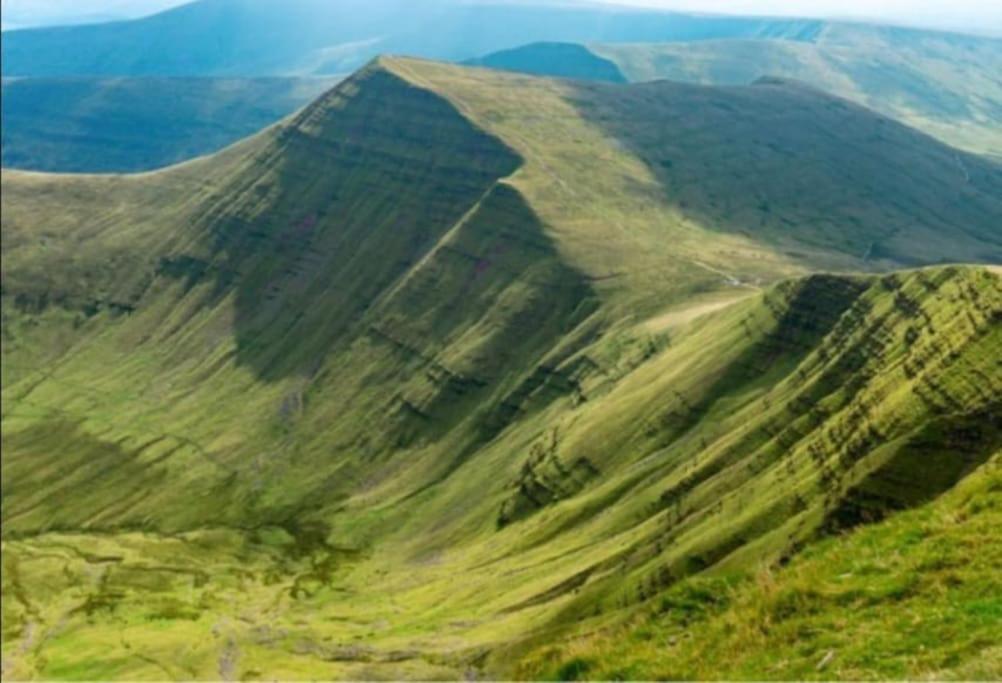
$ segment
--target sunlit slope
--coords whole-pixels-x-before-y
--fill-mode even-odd
[[[641,44],[608,43],[584,45],[534,44],[486,56],[479,61],[486,66],[580,79],[639,82],[666,79],[683,82],[720,85],[747,85],[765,76],[793,79],[868,107],[969,151],[1002,156],[1002,87],[995,76],[1002,68],[1002,39],[855,25],[829,24],[811,41],[760,39],[727,39],[688,43],[669,42]]]
[[[688,580],[664,594],[628,628],[612,630],[539,653],[519,673],[526,678],[637,679],[757,678],[767,671],[769,677],[799,679],[884,679],[993,680],[1002,675],[1002,655],[997,636],[1002,590],[998,569],[1002,550],[996,534],[1002,519],[1002,474],[998,456],[943,499],[870,528],[816,545],[781,570],[763,568],[738,576]]]
[[[1002,167],[956,151],[877,114],[797,84],[771,80],[747,87],[711,88],[662,82],[623,86],[565,82],[403,60],[398,67],[418,82],[440,90],[480,125],[503,138],[528,161],[513,180],[548,224],[573,224],[573,230],[554,227],[554,233],[570,258],[589,274],[625,280],[624,289],[644,277],[643,258],[662,266],[670,256],[699,260],[745,281],[780,271],[801,272],[819,267],[882,268],[947,260],[996,262],[1002,237],[997,225]],[[602,247],[589,250],[588,240]]]
[[[178,448],[188,463],[179,473],[207,492],[223,486],[235,520],[258,508],[265,515],[298,515],[306,495],[359,495],[354,478],[367,471],[402,496],[438,479],[505,428],[538,382],[538,367],[558,368],[604,331],[659,312],[696,295],[748,287],[818,268],[885,268],[927,261],[1002,261],[998,228],[1000,172],[995,166],[957,153],[894,123],[807,90],[782,84],[728,89],[650,83],[631,87],[585,86],[421,62],[384,59],[302,112],[296,119],[211,159],[146,176],[75,178],[4,174],[4,306],[12,320],[4,350],[13,379],[4,388],[5,401],[31,401],[67,429],[41,429],[42,440],[125,431],[137,448],[156,438],[154,450]],[[138,484],[159,469],[143,468],[134,495],[107,509],[98,496],[61,508],[66,519],[141,520],[166,503]],[[82,339],[56,368],[20,361]],[[263,457],[260,443],[287,443],[295,458]],[[316,479],[318,453],[323,453],[329,484]],[[809,146],[816,151],[794,168],[788,161]],[[168,514],[198,518],[198,503]],[[38,319],[51,320],[59,335],[37,328]],[[16,527],[21,514],[12,502],[6,512]],[[67,396],[67,384],[84,392],[77,401]],[[82,433],[78,421],[105,420]],[[240,476],[252,457],[256,474]],[[415,456],[384,461],[403,449]],[[50,517],[42,506],[35,523]]]
[[[987,458],[999,439],[985,415],[996,415],[999,279],[983,267],[944,267],[884,276],[808,275],[826,269],[875,270],[948,260],[1000,261],[998,168],[867,112],[799,87],[593,86],[388,58],[364,70],[290,120],[213,157],[139,176],[57,176],[3,173],[3,457],[4,596],[4,662],[44,677],[199,677],[456,676],[472,666],[498,670],[505,658],[589,618],[602,625],[678,579],[717,567],[741,567],[792,552],[814,536],[935,497]]]
[[[677,329],[613,387],[597,375],[541,415],[511,429],[430,493],[393,506],[352,506],[338,513],[223,529],[214,517],[178,536],[124,529],[98,534],[74,530],[25,536],[5,531],[5,595],[21,596],[4,602],[5,657],[16,670],[48,677],[213,678],[223,675],[295,677],[451,676],[479,666],[502,674],[524,648],[616,622],[686,576],[737,572],[795,553],[823,530],[841,530],[934,499],[1002,448],[996,364],[1002,282],[982,268],[946,268],[878,278],[815,277],[783,285]],[[607,362],[611,348],[600,344],[581,363]],[[25,477],[5,462],[5,483]],[[904,676],[924,671],[903,666]]]

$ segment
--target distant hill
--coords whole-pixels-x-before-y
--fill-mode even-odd
[[[741,575],[786,562],[821,539],[934,502],[991,464],[1002,443],[999,416],[1002,283],[995,269],[958,263],[1002,264],[1002,169],[858,105],[776,78],[744,86],[570,81],[404,58],[381,58],[274,127],[207,158],[139,175],[57,175],[5,170],[0,181],[2,357],[2,519],[5,677],[21,679],[405,679],[508,678],[519,659],[536,647],[622,625],[688,580]],[[929,650],[940,655],[940,676],[960,678],[999,645],[992,603],[970,602],[960,564],[933,564],[925,569],[951,573],[927,593],[966,610],[982,625],[973,640],[899,641],[865,672],[919,677]],[[843,638],[855,625],[817,619],[791,672],[807,676],[802,659],[824,656],[820,626]],[[912,586],[872,568],[880,599],[907,599]],[[785,601],[776,618],[825,604],[827,593]],[[665,660],[638,650],[622,661],[650,673]],[[721,655],[695,673],[749,672]],[[597,673],[617,677],[601,644],[591,644]],[[981,534],[977,552],[997,551],[998,536]],[[562,676],[582,674],[560,653]],[[896,550],[924,538],[907,529]],[[679,611],[704,604],[681,593]]]
[[[291,0],[281,3],[258,0],[201,0],[151,16],[106,24],[10,31],[1,43],[4,77],[107,79],[161,77],[253,78],[263,76],[333,76],[351,72],[379,54],[411,55],[544,75],[615,82],[667,79],[718,85],[748,84],[765,75],[794,79],[868,106],[967,150],[1002,157],[1002,87],[994,74],[1002,70],[1002,40],[912,29],[812,20],[699,15],[574,2],[510,2],[472,3],[461,0]],[[147,152],[139,147],[114,149],[114,140],[81,155],[68,145],[82,143],[82,136],[59,142],[57,127],[79,125],[63,117],[28,123],[15,113],[9,116],[5,163],[22,168],[88,170],[149,168],[168,154],[152,153],[149,159],[133,163],[128,156]],[[176,109],[174,119],[193,133],[176,159],[188,158],[192,149],[211,150],[230,135],[216,134],[185,115],[185,105]],[[72,119],[75,88],[58,97],[51,83],[47,102],[60,104]],[[100,122],[72,129],[101,138]],[[103,96],[108,105],[127,102],[114,96],[122,88]],[[56,161],[74,155],[80,163]],[[92,163],[101,154],[108,162]],[[199,135],[214,139],[198,143]]]
[[[568,43],[536,43],[529,45],[498,52],[484,57],[467,60],[463,64],[548,76],[601,81],[616,83],[624,83],[628,81],[615,62],[600,56],[592,49],[583,45]]]
[[[538,44],[482,57],[478,62],[491,67],[573,78],[636,82],[663,79],[707,84],[730,85],[751,83],[765,75],[793,79],[860,103],[963,148],[1002,157],[1002,84],[995,74],[1002,72],[1002,40],[971,36],[849,24],[828,24],[810,41],[725,39],[693,43],[564,45]]]
[[[2,88],[2,163],[4,167],[56,172],[129,172],[155,169],[212,152],[256,132],[298,109],[338,82],[336,78],[275,78],[247,79],[176,78],[106,79],[82,78],[5,79]]]
[[[808,41],[822,29],[822,21],[700,16],[580,3],[470,3],[459,0],[287,0],[279,3],[256,0],[201,0],[153,16],[111,24],[11,31],[4,34],[2,52],[3,76],[245,76],[342,73],[353,70],[378,54],[397,53],[459,61],[537,40],[577,42],[694,40],[769,36]]]

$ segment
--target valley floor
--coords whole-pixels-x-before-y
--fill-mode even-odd
[[[609,625],[559,645],[517,650],[511,659],[482,671],[495,617],[427,606],[417,611],[408,604],[418,586],[402,587],[403,575],[389,580],[384,562],[301,543],[282,529],[262,529],[249,534],[214,529],[168,537],[139,533],[99,535],[53,534],[3,542],[3,678],[172,680],[453,678],[490,676],[555,679],[969,679],[992,680],[1002,675],[1002,646],[997,639],[1002,617],[1002,546],[996,532],[1002,525],[1002,463],[997,456],[941,500],[874,526],[812,544],[786,566],[694,577],[668,590],[622,626]],[[414,584],[451,584],[453,590],[472,589],[430,565],[410,572]]]

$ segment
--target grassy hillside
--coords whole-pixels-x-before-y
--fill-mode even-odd
[[[254,79],[160,78],[124,79],[54,78],[4,80],[2,88],[2,162],[4,167],[53,172],[133,172],[159,168],[213,152],[261,130],[308,103],[337,83],[335,78],[300,79],[286,78]]]
[[[748,574],[686,580],[653,602],[652,609],[627,627],[573,642],[563,651],[552,649],[529,660],[518,673],[521,677],[655,680],[714,678],[780,678],[845,680],[914,678],[992,680],[1002,675],[1002,656],[996,632],[1002,613],[1002,585],[998,570],[1002,556],[996,534],[1002,519],[1002,478],[997,457],[943,499],[870,528],[818,543],[782,568],[763,568]]]
[[[458,677],[470,672],[507,673],[512,659],[574,632],[618,625],[642,603],[690,575],[742,569],[788,556],[820,535],[936,499],[997,452],[1000,277],[986,268],[949,266],[880,275],[903,266],[952,261],[1001,262],[999,168],[864,110],[795,85],[713,88],[665,83],[622,86],[557,81],[412,60],[384,58],[281,124],[219,154],[158,172],[131,176],[3,174],[3,654],[5,675],[50,678],[285,678]],[[870,275],[818,275],[827,270],[871,271]]]
[[[531,45],[483,58],[483,65],[546,75],[603,80],[640,82],[662,79],[704,84],[741,85],[766,77],[793,79],[848,99],[890,116],[961,148],[1002,158],[1002,87],[995,76],[1002,68],[1002,40],[987,38],[855,25],[827,24],[812,41],[727,39],[688,44],[670,42],[655,44]]]

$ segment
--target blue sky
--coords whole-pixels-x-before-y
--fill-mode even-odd
[[[741,14],[768,14],[866,19],[906,24],[1002,34],[1002,0],[602,0],[618,4],[652,6],[694,11]],[[137,17],[182,3],[186,0],[1,0],[4,28],[19,26],[82,22]]]

